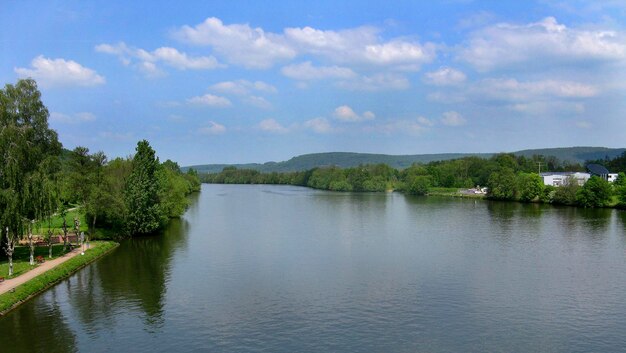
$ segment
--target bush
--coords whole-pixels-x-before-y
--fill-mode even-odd
[[[431,185],[431,178],[428,176],[414,176],[408,185],[407,192],[412,195],[426,195]]]

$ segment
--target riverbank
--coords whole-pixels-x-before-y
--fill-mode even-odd
[[[116,248],[120,244],[110,241],[99,241],[91,243],[91,248],[85,251],[84,255],[80,255],[79,248],[69,255],[52,260],[46,263],[52,263],[53,265],[42,273],[35,272],[37,269],[32,270],[12,279],[6,280],[0,284],[0,316],[1,316],[65,278],[69,277],[72,274]],[[27,281],[22,280],[29,277]],[[46,266],[45,262],[44,264],[40,266]],[[28,276],[21,279],[22,276]]]

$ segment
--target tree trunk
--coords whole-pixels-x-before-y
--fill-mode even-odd
[[[31,266],[35,265],[34,256],[34,247],[32,230],[32,226],[33,225],[29,224],[28,237],[29,242],[30,258],[30,264]]]
[[[95,234],[95,227],[96,223],[97,215],[94,215],[93,221],[92,224],[92,228],[90,232],[88,232],[87,237],[87,249],[89,249],[90,239],[91,235],[94,234]]]
[[[52,259],[52,245],[53,233],[50,229],[48,232],[48,240],[49,254],[49,258]]]
[[[64,231],[63,242],[64,246],[63,251],[65,253],[67,252],[67,248],[68,244],[67,243],[68,235],[66,219],[64,217],[63,222],[63,233]]]
[[[8,259],[9,267],[9,271],[8,275],[10,278],[13,274],[13,261],[12,256],[14,251],[15,245],[15,240],[16,236],[11,236],[9,232],[9,227],[5,227],[6,231],[7,243],[6,252]]]
[[[76,244],[78,247],[79,243],[79,236],[80,222],[75,216],[74,221],[74,226],[76,238]],[[81,245],[82,247],[82,244]]]

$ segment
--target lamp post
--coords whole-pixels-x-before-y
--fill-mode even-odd
[[[81,250],[81,255],[84,255],[84,239],[85,237],[84,232],[81,232],[80,234]]]

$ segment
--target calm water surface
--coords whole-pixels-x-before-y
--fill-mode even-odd
[[[204,185],[183,218],[172,223],[162,236],[129,240],[108,256],[82,270],[0,320],[0,352],[74,351],[89,352],[149,351],[154,352],[548,352],[617,352],[626,350],[626,211],[592,210],[430,197],[410,197],[399,194],[360,194],[332,193],[287,186]]]

